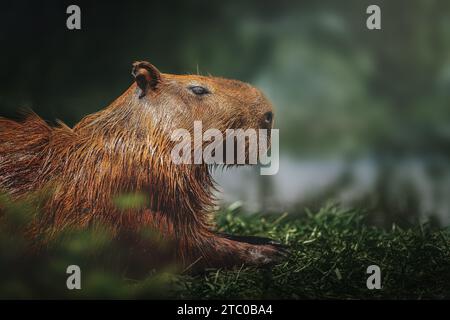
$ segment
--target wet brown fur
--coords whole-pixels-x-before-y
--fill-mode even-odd
[[[185,128],[192,130],[193,120],[201,120],[205,130],[210,127],[218,128],[223,132],[228,128],[261,128],[264,113],[271,110],[271,105],[259,90],[239,81],[193,75],[180,76],[160,73],[155,68],[150,87],[144,90],[141,83],[134,83],[108,107],[94,114],[88,115],[72,128],[60,123],[56,126],[51,126],[35,114],[29,114],[22,123],[0,117],[0,189],[15,199],[20,200],[35,192],[49,188],[51,192],[47,200],[38,208],[42,213],[27,232],[32,237],[50,239],[59,232],[66,229],[81,229],[96,225],[106,226],[116,236],[127,233],[134,233],[144,226],[156,229],[166,238],[175,243],[174,258],[185,266],[194,263],[199,266],[229,266],[243,264],[262,264],[272,261],[278,251],[276,247],[269,244],[257,245],[221,236],[214,232],[210,217],[214,203],[212,192],[214,185],[208,165],[176,165],[171,161],[170,151],[175,143],[169,139],[172,129]],[[119,210],[112,199],[124,193],[142,193],[148,197],[148,205],[142,209]],[[206,97],[197,97],[187,88],[191,85],[207,86],[211,93]]]

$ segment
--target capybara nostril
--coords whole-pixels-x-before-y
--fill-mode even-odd
[[[271,111],[264,113],[264,117],[263,120],[266,125],[272,125],[273,119],[273,113]]]

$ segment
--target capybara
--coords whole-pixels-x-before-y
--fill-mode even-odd
[[[272,128],[273,117],[271,104],[259,90],[248,84],[238,81],[209,76],[164,74],[147,61],[133,63],[134,83],[119,97],[106,108],[84,118],[72,128],[62,123],[53,127],[32,112],[19,122],[0,117],[0,191],[18,200],[47,188],[52,191],[39,207],[41,212],[27,231],[28,236],[43,242],[65,229],[82,229],[97,224],[106,226],[114,236],[137,233],[143,227],[153,228],[174,245],[170,254],[176,262],[183,266],[195,264],[196,268],[270,264],[283,255],[284,249],[280,244],[265,238],[232,236],[215,232],[211,217],[215,201],[213,194],[214,184],[211,174],[212,166],[204,164],[174,164],[170,154],[174,143],[171,139],[171,132],[178,128],[192,129],[193,121],[202,121],[204,128],[217,128],[223,132],[228,128]],[[121,194],[142,193],[147,199],[145,207],[120,209],[114,200]],[[149,242],[142,254],[152,253],[152,248]]]

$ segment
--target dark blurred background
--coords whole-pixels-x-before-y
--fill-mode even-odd
[[[242,202],[246,211],[301,213],[305,207],[316,208],[330,201],[367,210],[373,223],[387,225],[393,222],[404,224],[425,220],[444,225],[450,225],[450,2],[445,0],[335,1],[180,1],[128,1],[124,2],[98,1],[3,1],[0,13],[0,115],[16,117],[18,110],[31,108],[47,120],[60,119],[72,126],[85,115],[105,107],[131,84],[130,65],[135,60],[147,59],[164,72],[212,74],[247,81],[261,88],[274,103],[276,110],[276,126],[280,129],[281,151],[280,171],[276,176],[262,177],[252,168],[235,170],[216,176],[224,191],[221,197],[224,203]],[[66,28],[66,8],[71,4],[80,5],[82,13],[82,30],[72,32]],[[368,30],[366,9],[371,3],[381,6],[382,30]]]

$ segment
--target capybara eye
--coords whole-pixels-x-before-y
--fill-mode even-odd
[[[207,88],[200,86],[190,86],[189,88],[194,94],[199,95],[204,95],[210,93],[210,92]]]

